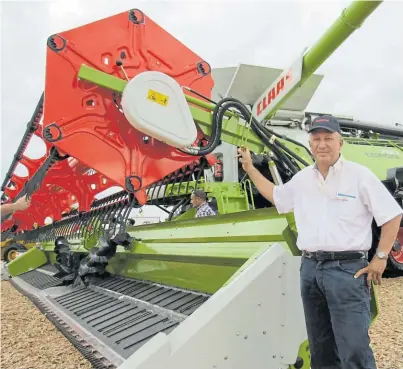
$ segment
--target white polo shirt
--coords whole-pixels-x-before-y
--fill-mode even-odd
[[[314,164],[300,171],[288,183],[274,187],[274,203],[279,213],[294,212],[298,233],[297,245],[300,250],[313,251],[322,250],[326,251],[367,250],[371,249],[372,239],[371,223],[374,218],[378,226],[382,225],[402,213],[402,209],[380,180],[367,168],[359,164],[345,160],[341,157],[330,169],[325,180]]]

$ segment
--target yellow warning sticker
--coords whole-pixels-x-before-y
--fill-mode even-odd
[[[151,89],[148,92],[148,94],[147,99],[148,99],[163,106],[167,106],[168,104],[169,98],[168,96],[158,92]]]

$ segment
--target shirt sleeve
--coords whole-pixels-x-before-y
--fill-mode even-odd
[[[290,181],[285,184],[281,185],[277,185],[274,187],[273,194],[274,205],[276,206],[278,213],[282,214],[292,212],[294,209],[294,200],[295,196],[294,191],[296,179],[295,175]]]
[[[402,209],[392,195],[380,180],[368,169],[361,180],[360,187],[360,194],[365,205],[373,216],[376,223],[379,227],[386,223],[397,216],[403,213]]]

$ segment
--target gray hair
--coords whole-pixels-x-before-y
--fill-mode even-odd
[[[207,197],[205,192],[201,190],[195,190],[194,192],[193,190],[193,195],[199,198],[204,201],[208,200],[207,199]]]
[[[312,140],[312,136],[313,136],[312,132],[308,134],[308,141],[311,142]],[[341,141],[343,141],[343,137],[337,132],[334,132],[338,137],[340,140]]]

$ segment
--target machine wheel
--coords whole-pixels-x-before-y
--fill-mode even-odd
[[[5,247],[3,255],[5,262],[9,263],[10,262],[14,260],[18,255],[18,253],[27,251],[26,247],[20,244],[15,243]]]

